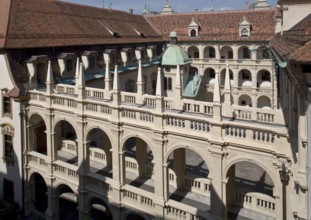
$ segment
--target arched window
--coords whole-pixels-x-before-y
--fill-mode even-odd
[[[192,29],[190,33],[191,38],[192,37],[196,37],[197,36],[196,31],[197,30]]]
[[[3,144],[3,159],[7,161],[8,162],[14,162],[14,155],[13,140],[14,130],[12,126],[8,125],[2,125]]]
[[[210,47],[209,50],[209,57],[211,58],[215,58],[215,48],[214,47]]]
[[[248,37],[249,35],[249,30],[245,28],[244,27],[241,31],[241,36],[244,37]]]

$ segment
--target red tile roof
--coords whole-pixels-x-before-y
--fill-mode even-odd
[[[147,20],[152,24],[165,39],[168,39],[169,34],[172,30],[177,32],[179,41],[269,41],[274,36],[275,26],[275,10],[250,10],[248,11],[237,11],[215,12],[188,13],[184,14],[162,15],[150,16],[146,16]],[[250,22],[252,27],[251,36],[246,38],[239,36],[239,24],[244,20],[244,16],[248,22]],[[200,26],[199,37],[188,37],[188,27],[192,20],[193,18]]]
[[[0,48],[1,48],[5,45],[5,41],[7,33],[7,29],[9,20],[10,6],[10,0],[1,0],[0,3]]]
[[[0,48],[20,48],[43,47],[68,46],[85,45],[100,45],[132,43],[136,43],[159,42],[164,40],[158,34],[150,25],[143,16],[131,14],[126,12],[80,5],[53,0],[1,0],[0,7]],[[117,33],[116,37],[112,36],[111,32]],[[143,37],[139,36],[138,32],[143,33]]]
[[[283,61],[287,61],[292,60],[299,62],[305,63],[306,62],[311,63],[311,52],[310,54],[311,48],[311,14],[305,18],[288,31],[284,32],[282,36],[278,35],[271,41],[271,45],[273,49]]]

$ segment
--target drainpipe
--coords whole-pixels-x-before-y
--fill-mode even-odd
[[[25,121],[25,108],[24,103],[22,100],[20,103],[20,114],[19,112],[20,120],[20,124],[21,142],[21,172],[22,190],[22,210],[23,216],[25,213],[25,182],[26,182],[24,178],[24,161],[25,145],[25,140],[24,140],[26,136],[25,133],[26,131],[24,126],[25,124],[24,119]]]
[[[307,219],[311,219],[311,200],[310,202],[311,196],[311,171],[310,173],[311,165],[311,89],[309,86],[308,91],[308,96],[307,101],[308,99],[307,105],[308,103],[307,112],[307,139],[308,143],[307,150],[307,176],[308,186],[307,205]]]

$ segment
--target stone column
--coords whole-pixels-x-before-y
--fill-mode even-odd
[[[46,219],[48,220],[48,219],[52,220],[55,219],[59,219],[59,205],[57,195],[55,195],[56,191],[56,189],[54,189],[54,184],[55,178],[54,178],[51,176],[49,180],[50,181],[46,183],[47,187],[47,191],[48,207],[46,211],[45,210]]]
[[[155,205],[155,213],[157,217],[156,218],[160,220],[160,219],[164,219],[164,211],[165,201],[169,200],[167,195],[169,188],[168,189],[167,171],[167,167],[165,163],[165,161],[163,161],[164,147],[164,141],[162,137],[162,134],[156,132],[153,141],[155,147],[154,158],[155,163],[154,164],[154,169],[155,195],[154,199]]]
[[[289,176],[286,170],[285,164],[283,162],[282,167],[282,169],[278,172],[280,173],[280,177],[282,184],[282,208],[283,212],[282,214],[282,218],[280,218],[278,219],[287,220],[287,186],[289,182]],[[281,217],[280,215],[279,217]]]
[[[137,101],[136,99],[137,104],[143,104],[143,95],[145,90],[144,87],[143,77],[142,68],[142,62],[140,59],[138,62],[138,69],[137,84],[136,82],[137,88]]]
[[[215,47],[215,57],[218,61],[220,58],[220,47],[221,46],[217,45]]]
[[[203,45],[199,45],[198,47],[199,51],[199,59],[202,60],[204,59],[204,49]]]
[[[136,138],[136,158],[138,165],[139,178],[140,177],[144,177],[145,175],[145,168],[147,160],[147,147],[145,142],[139,138]]]
[[[174,170],[176,175],[177,189],[182,190],[184,186],[185,167],[186,161],[185,149],[183,148],[179,148],[181,149],[176,149],[174,152]]]
[[[111,128],[112,134],[112,138],[111,142],[112,146],[111,152],[112,150],[112,165],[113,181],[112,185],[113,189],[113,197],[115,202],[117,203],[121,203],[121,186],[125,185],[126,180],[125,173],[125,153],[122,148],[120,141],[121,140],[122,132],[119,127],[118,123],[114,123]]]
[[[233,52],[233,58],[234,60],[238,60],[239,59],[238,55],[239,55],[238,51],[238,47],[239,46],[236,45],[232,46]]]
[[[227,197],[223,195],[227,192],[226,191],[223,187],[223,181],[222,181],[224,165],[223,167],[223,157],[224,153],[222,151],[221,146],[215,145],[214,145],[211,151],[212,156],[211,160],[211,164],[213,164],[213,170],[211,186],[211,214],[216,218],[214,219],[219,219],[226,220],[227,218],[226,201],[223,200]]]

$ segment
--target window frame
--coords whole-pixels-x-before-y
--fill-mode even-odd
[[[4,89],[2,93],[2,116],[4,117],[8,117],[12,119],[12,99],[8,94],[8,90],[6,89]]]
[[[247,28],[243,28],[242,30],[241,28],[241,37],[249,37],[250,36],[250,32]]]
[[[14,161],[14,130],[12,126],[7,124],[3,124],[5,125],[2,125],[2,135],[3,149],[2,156],[3,160],[10,164],[11,162],[13,165]]]

